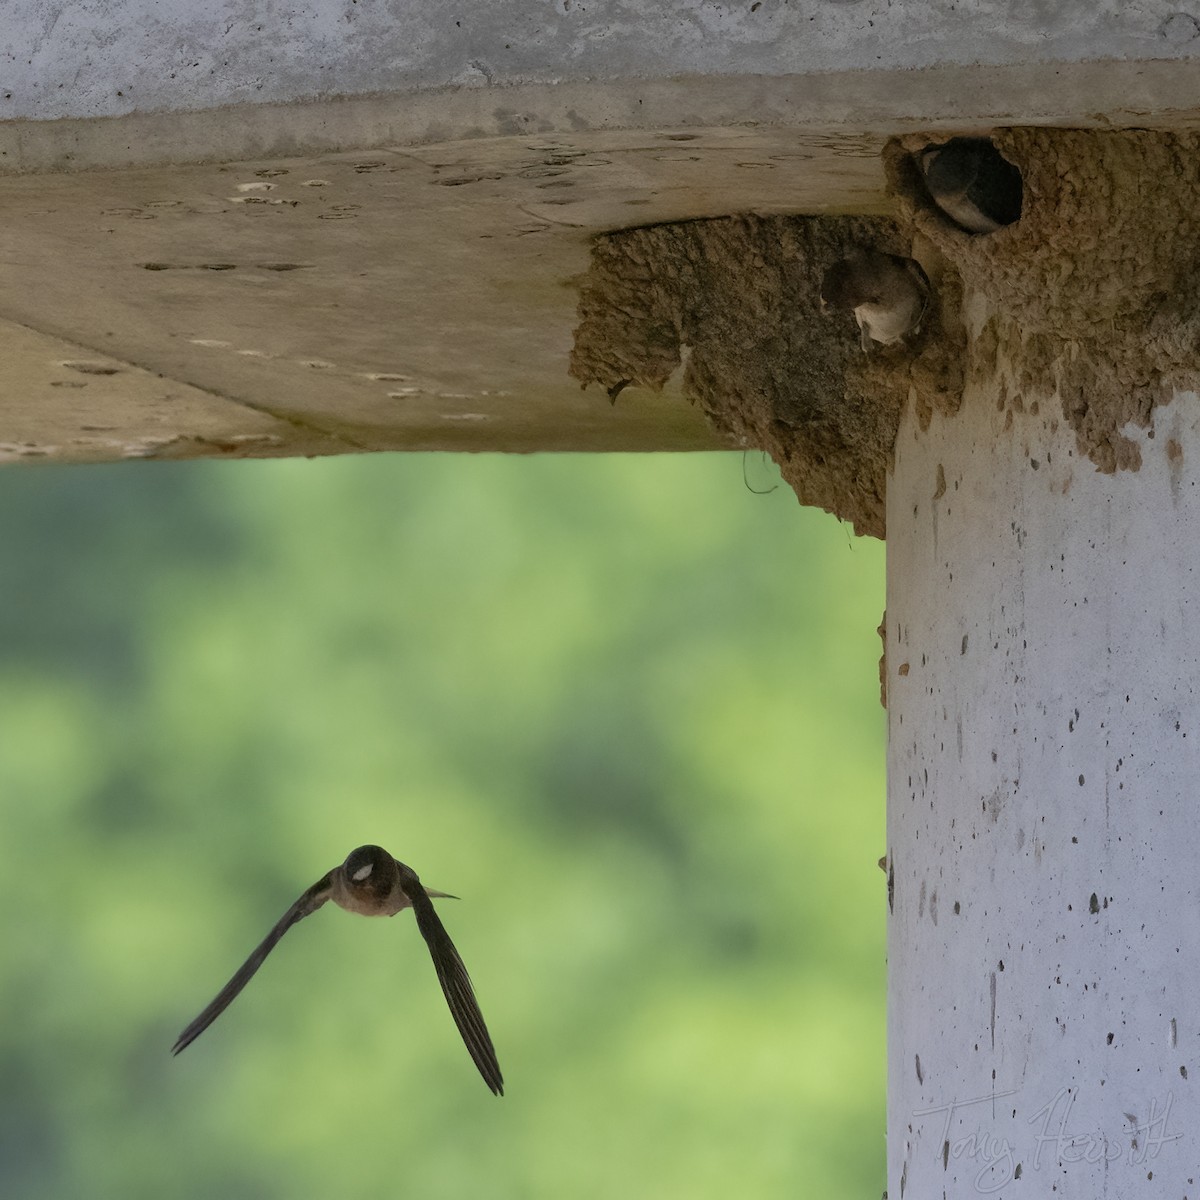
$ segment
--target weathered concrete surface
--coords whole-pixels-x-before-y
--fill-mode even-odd
[[[315,453],[360,449],[689,449],[723,444],[671,388],[664,396],[633,392],[616,411],[600,389],[582,393],[567,373],[579,284],[594,231],[628,222],[707,216],[739,207],[750,190],[766,212],[823,207],[833,195],[845,205],[870,209],[884,204],[876,140],[774,130],[732,130],[522,137],[214,165],[0,176],[0,260],[4,279],[0,318],[73,344],[49,355],[2,337],[0,442],[23,445],[22,453],[68,459],[94,455],[84,425],[136,426],[138,408],[108,388],[102,400],[92,379],[72,394],[79,428],[39,427],[43,409],[33,395],[60,380],[62,359],[98,356],[176,382],[177,453]],[[272,418],[279,441],[239,441],[240,420],[220,439],[210,423],[213,399]],[[193,420],[189,396],[205,397]]]
[[[48,458],[81,462],[143,457],[194,456],[216,453],[232,456],[265,456],[297,444],[298,429],[271,417],[99,353],[81,351],[79,346],[9,322],[0,322],[5,392],[0,462]],[[309,452],[333,452],[340,447],[310,432]],[[180,410],[187,411],[187,436],[180,434]]]
[[[1200,661],[1194,631],[1200,579],[1192,564],[1200,505],[1200,397],[1182,392],[1123,433],[1139,448],[1141,470],[1103,473],[1082,453],[1051,388],[1030,389],[1022,412],[1001,401],[1008,366],[969,383],[960,413],[921,426],[910,410],[902,421],[888,493],[887,685],[889,726],[888,837],[894,908],[889,924],[889,1196],[1031,1195],[1081,1198],[1194,1195],[1200,1140],[1199,1047],[1200,927],[1195,918],[1200,826],[1196,819],[1196,781],[1200,763]]]
[[[612,80],[799,75],[850,70],[899,71],[928,67],[1187,58],[1200,47],[1200,21],[1173,0],[1103,0],[1099,3],[971,0],[949,5],[931,0],[746,0],[736,3],[696,0],[494,0],[469,6],[406,1],[310,0],[285,6],[232,0],[198,6],[190,0],[99,0],[72,5],[56,0],[7,0],[0,18],[0,118],[50,119],[205,109],[249,102],[289,102],[319,97],[440,88]]]

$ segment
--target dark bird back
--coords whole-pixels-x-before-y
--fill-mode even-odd
[[[981,138],[954,138],[942,145],[926,147],[918,157],[930,197],[947,216],[969,233],[990,233],[1019,220],[1022,211],[1023,187],[1020,169],[1003,157],[990,140]]]

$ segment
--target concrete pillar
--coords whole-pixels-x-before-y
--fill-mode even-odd
[[[1148,430],[1123,430],[1140,452],[1140,468],[1105,475],[1081,454],[1055,395],[1025,392],[1016,411],[1008,390],[1013,364],[1000,361],[993,375],[972,381],[955,416],[933,415],[925,431],[911,407],[902,418],[888,494],[889,892],[889,1196],[903,1199],[997,1194],[1071,1198],[1197,1195],[1200,1190],[1200,905],[1196,868],[1200,861],[1200,650],[1195,627],[1200,605],[1200,404],[1187,392],[1154,409]]]

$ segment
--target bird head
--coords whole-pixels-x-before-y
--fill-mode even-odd
[[[348,855],[343,865],[343,871],[347,882],[351,887],[384,895],[390,890],[395,876],[395,861],[389,853],[380,846],[368,844],[357,848]]]

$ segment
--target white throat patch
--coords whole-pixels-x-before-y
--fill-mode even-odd
[[[371,874],[373,867],[373,863],[368,863],[353,873],[352,878],[355,882],[362,882]]]

